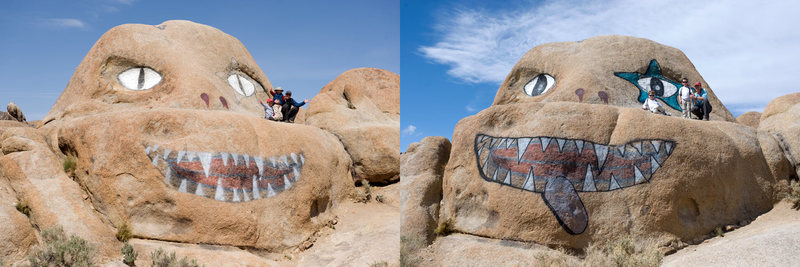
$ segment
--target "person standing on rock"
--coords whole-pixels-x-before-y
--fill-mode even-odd
[[[284,117],[284,113],[282,110],[282,106],[284,103],[284,98],[283,91],[282,87],[278,86],[280,87],[275,88],[275,92],[272,101],[273,99],[273,113],[274,111],[273,119],[277,121],[282,121]]]
[[[643,110],[648,110],[654,113],[665,115],[670,115],[665,112],[665,111],[663,107],[660,102],[659,103],[657,99],[655,99],[655,94],[652,90],[648,92],[649,97],[648,98],[644,103],[642,107]]]
[[[290,123],[294,123],[294,119],[299,111],[299,108],[309,102],[309,99],[305,99],[304,101],[299,103],[295,101],[292,97],[292,91],[287,91],[284,99],[283,108],[283,121],[286,121]]]
[[[689,85],[688,78],[683,78],[681,84],[682,82],[682,87],[680,88],[679,95],[680,93],[679,101],[680,106],[682,110],[682,118],[691,119],[691,113],[690,111],[693,105],[691,100],[693,96],[693,89]]]
[[[709,120],[709,116],[711,111],[712,111],[712,107],[709,102],[708,95],[706,89],[702,88],[702,83],[698,82],[694,84],[695,90],[696,88],[696,93],[694,97],[694,106],[691,112],[696,115],[699,120],[705,119],[707,121]]]

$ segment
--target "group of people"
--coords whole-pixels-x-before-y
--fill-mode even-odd
[[[284,96],[283,89],[280,87],[276,87],[273,98],[268,99],[266,103],[259,99],[259,103],[265,107],[265,118],[269,120],[286,122],[290,123],[294,123],[295,118],[299,110],[299,108],[309,102],[308,98],[301,102],[295,101],[292,97],[292,91],[287,91]]]
[[[712,106],[710,105],[707,91],[700,82],[696,82],[693,88],[689,87],[689,82],[687,78],[683,78],[681,82],[682,86],[679,90],[679,96],[678,100],[683,113],[681,117],[690,119],[692,113],[696,116],[698,120],[709,120],[709,115],[712,110]],[[669,115],[665,110],[661,103],[655,98],[655,94],[653,91],[649,91],[648,99],[644,101],[642,109],[651,111],[651,112],[660,114]]]

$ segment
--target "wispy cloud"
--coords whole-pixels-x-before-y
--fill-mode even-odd
[[[405,135],[413,135],[416,131],[417,128],[413,125],[409,125],[409,126],[402,130],[401,133]]]
[[[522,55],[535,46],[547,42],[576,41],[599,35],[618,34],[647,38],[682,50],[691,60],[718,96],[726,103],[765,103],[776,97],[796,90],[796,80],[791,73],[800,73],[800,54],[797,49],[800,33],[794,26],[800,24],[800,17],[795,14],[800,6],[800,2],[792,1],[759,2],[755,1],[649,1],[627,0],[597,1],[580,0],[564,1],[546,1],[539,3],[522,1],[503,10],[488,10],[462,7],[439,15],[442,19],[435,27],[440,37],[433,45],[420,47],[419,52],[425,57],[437,63],[449,66],[448,74],[458,79],[471,83],[485,82],[499,84]]]
[[[85,29],[88,25],[83,21],[78,19],[72,18],[50,18],[46,19],[41,20],[45,25],[50,26],[64,28],[70,28]]]

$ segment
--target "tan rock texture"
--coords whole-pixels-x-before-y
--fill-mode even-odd
[[[401,241],[407,244],[403,247],[410,251],[401,251],[401,253],[408,253],[422,245],[428,245],[435,237],[434,230],[437,226],[440,204],[442,196],[442,180],[444,168],[448,161],[451,147],[449,140],[443,137],[425,137],[418,143],[412,143],[401,157],[401,184],[403,188],[403,197],[401,231]]]
[[[760,123],[761,113],[759,112],[751,111],[743,114],[736,118],[736,122],[743,125],[749,126],[754,128],[758,128]]]
[[[640,108],[649,90],[655,91],[659,100],[668,112],[680,118],[681,113],[678,109],[677,94],[681,78],[686,77],[691,83],[700,82],[708,90],[713,108],[710,119],[717,120],[734,121],[735,119],[719,100],[711,88],[698,72],[686,56],[680,50],[645,39],[625,36],[599,36],[576,42],[563,42],[542,44],[531,49],[518,61],[499,88],[493,104],[564,101],[611,105],[625,107]],[[673,103],[674,107],[669,107],[668,103]]]
[[[759,126],[759,131],[764,131],[773,135],[778,141],[783,149],[786,157],[791,163],[795,172],[795,177],[800,176],[800,93],[793,93],[776,98],[769,103],[762,114]]]
[[[772,159],[765,159],[764,151],[780,151],[777,142],[749,127],[730,122],[689,120],[653,114],[638,108],[624,108],[598,104],[584,104],[571,102],[497,104],[459,122],[454,132],[451,156],[445,171],[443,209],[440,220],[453,219],[455,231],[494,238],[537,242],[585,249],[589,242],[601,242],[627,234],[660,238],[666,242],[677,239],[692,242],[700,240],[719,226],[755,217],[767,211],[782,197],[778,190],[789,176],[788,169],[774,166],[787,163],[781,155]]]
[[[399,157],[400,83],[399,75],[384,70],[372,68],[361,68],[347,71],[325,86],[311,101],[305,116],[305,123],[332,132],[341,140],[355,164],[354,178],[359,180],[365,179],[371,182],[383,182],[396,181],[399,177]]]

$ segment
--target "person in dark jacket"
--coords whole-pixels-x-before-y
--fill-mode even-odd
[[[308,98],[301,102],[296,102],[292,97],[292,92],[287,90],[284,100],[282,108],[283,114],[283,120],[290,123],[294,123],[294,120],[299,110],[299,108],[309,102]]]

